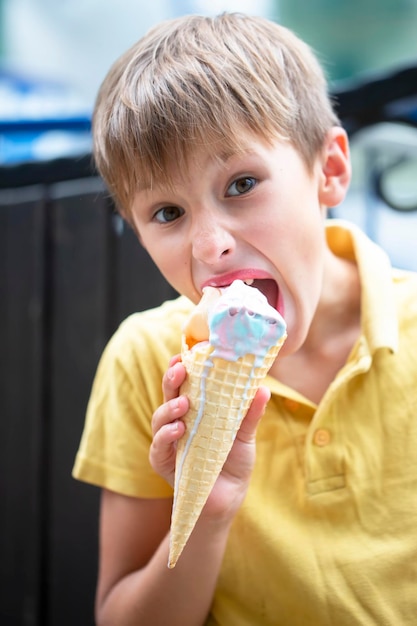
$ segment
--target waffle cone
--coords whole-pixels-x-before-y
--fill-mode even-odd
[[[256,392],[272,365],[285,339],[284,336],[281,341],[270,349],[260,366],[255,367],[256,355],[248,354],[234,361],[230,361],[211,356],[213,348],[208,342],[197,345],[191,351],[183,341],[182,359],[188,374],[186,380],[180,392],[188,397],[190,405],[189,411],[185,417],[186,431],[178,443],[176,459],[176,477],[170,539],[169,568],[174,567],[184,547],[187,542],[231,449],[238,430]]]

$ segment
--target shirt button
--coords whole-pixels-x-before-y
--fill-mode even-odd
[[[329,444],[331,439],[330,432],[326,429],[317,429],[314,434],[313,440],[316,445],[322,447],[323,447]]]
[[[285,407],[290,411],[293,412],[297,411],[297,410],[299,407],[299,402],[290,398],[285,398],[283,402]]]

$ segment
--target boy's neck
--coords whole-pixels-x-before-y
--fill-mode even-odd
[[[360,333],[360,299],[361,289],[357,264],[335,256],[329,249],[326,259],[322,293],[311,327],[305,342],[297,352],[276,362],[270,372],[272,376],[301,393],[311,401],[318,403],[338,372],[345,363]]]

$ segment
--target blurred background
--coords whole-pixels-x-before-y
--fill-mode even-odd
[[[92,626],[97,552],[98,489],[74,482],[70,473],[82,430],[86,405],[97,363],[106,342],[121,320],[132,312],[153,306],[176,294],[161,278],[127,226],[119,218],[92,165],[90,123],[96,91],[113,61],[157,21],[188,13],[212,14],[227,10],[262,15],[290,27],[315,49],[327,72],[340,119],[350,134],[354,176],[346,202],[330,211],[332,216],[351,219],[385,248],[396,266],[417,271],[417,0],[152,0],[0,0],[0,339],[2,347],[0,365],[0,623],[5,626]]]
[[[225,10],[257,13],[278,21],[292,28],[314,48],[322,61],[334,90],[345,89],[359,79],[363,80],[415,64],[417,56],[417,0],[260,0],[256,2],[249,0],[155,0],[150,3],[138,0],[61,0],[0,0],[0,164],[20,163],[31,159],[42,160],[88,152],[90,144],[89,120],[97,89],[113,61],[157,21],[182,14],[196,12],[212,14]],[[375,192],[375,177],[380,175],[369,162],[375,160],[374,142],[379,141],[379,152],[386,148],[395,167],[384,162],[383,167],[389,172],[384,180],[391,193],[397,186],[401,199],[395,198],[388,204],[413,209],[417,204],[415,172],[416,133],[383,127],[383,138],[361,134],[352,144],[355,177],[346,205],[333,212],[335,216],[348,216],[360,225],[387,250],[396,265],[417,269],[417,257],[413,236],[417,213],[396,211],[379,202],[381,194]],[[396,135],[408,143],[406,163],[397,166],[402,156]],[[388,83],[385,90],[393,89]]]

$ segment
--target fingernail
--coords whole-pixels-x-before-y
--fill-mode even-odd
[[[174,376],[174,373],[173,368],[169,368],[167,371],[167,377],[169,380],[173,380]]]
[[[172,432],[174,433],[178,432],[179,423],[177,419],[176,421],[172,422],[171,425]]]

